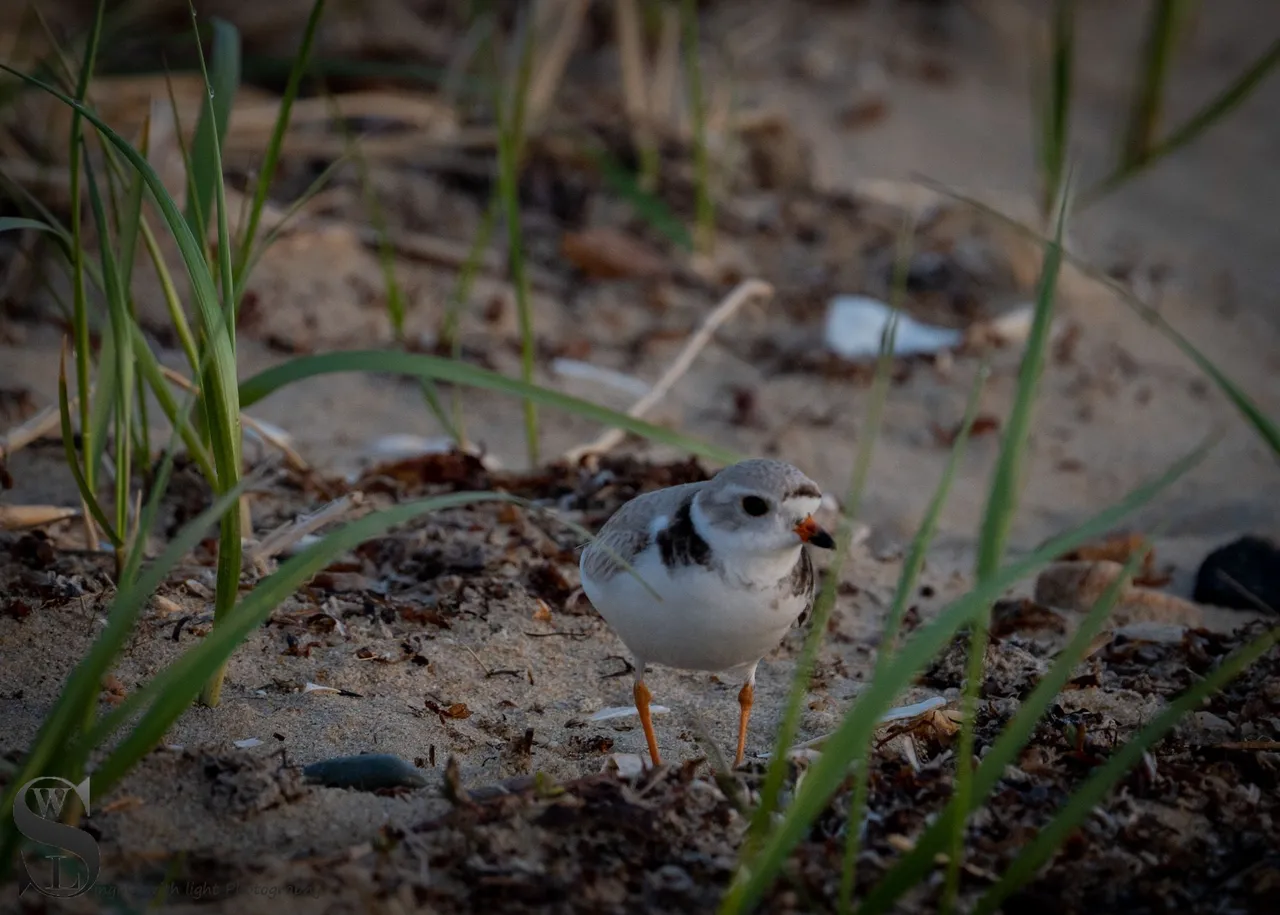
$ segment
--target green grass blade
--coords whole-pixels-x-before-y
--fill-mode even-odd
[[[1067,194],[1064,189],[1053,239],[1046,244],[1038,286],[1033,321],[1021,363],[1017,390],[991,482],[979,540],[976,574],[980,578],[993,574],[1002,561],[1022,485],[1034,405],[1044,367],[1062,256],[1062,242],[1067,210]]]
[[[1142,754],[1172,729],[1182,718],[1196,709],[1210,696],[1221,689],[1280,642],[1280,627],[1275,627],[1231,654],[1214,670],[1173,701],[1136,735],[1109,758],[1071,797],[1064,808],[1047,827],[1039,830],[996,883],[979,901],[974,910],[977,915],[995,912],[1010,895],[1035,876],[1056,850],[1105,797],[1122,777],[1141,760]]]
[[[495,114],[498,121],[498,185],[507,227],[509,271],[514,286],[521,341],[521,377],[525,385],[532,385],[536,347],[520,217],[519,194],[519,164],[523,133],[524,112],[532,62],[532,50],[534,27],[526,18],[521,31],[512,100],[509,111],[502,96],[501,80],[495,86]],[[524,408],[526,443],[530,469],[539,465],[539,446],[536,401],[525,397]],[[498,73],[498,42],[490,41]]]
[[[22,231],[31,230],[49,233],[60,236],[64,234],[55,227],[44,221],[22,217],[0,217],[0,233],[11,231]]]
[[[1021,362],[1018,386],[990,486],[978,547],[976,575],[979,581],[995,574],[1002,561],[1022,489],[1034,405],[1044,368],[1062,255],[1062,244],[1070,191],[1068,179],[1061,192],[1054,239],[1045,247],[1032,325]],[[984,678],[986,651],[989,639],[989,607],[972,627],[962,702],[962,720],[957,752],[956,792],[961,810],[968,810],[973,778],[972,764],[979,690]],[[964,817],[955,822],[941,911],[951,913],[958,892],[961,861],[963,855]]]
[[[1079,257],[1063,250],[1062,255],[1065,261],[1114,293],[1136,314],[1167,337],[1217,386],[1274,452],[1280,458],[1280,426],[1266,415],[1241,387],[1233,381],[1155,309],[1145,303],[1121,282]],[[960,194],[936,182],[925,180],[924,184],[940,193],[957,200],[996,220],[1029,238],[1044,244],[1051,243],[1041,233],[971,197]]]
[[[988,377],[988,363],[984,359],[975,377],[962,419],[941,478],[903,563],[893,602],[886,617],[873,675],[873,681],[892,663],[901,626],[935,532],[976,418],[983,388]],[[869,772],[867,762],[871,748],[869,743],[861,746],[852,762],[855,780],[848,819],[848,830],[840,890],[839,911],[853,912],[853,898],[856,882],[856,867],[859,851],[861,826],[869,793]]]
[[[151,390],[167,420],[178,432],[189,456],[197,466],[206,480],[216,479],[217,473],[211,457],[189,417],[181,414],[179,405],[161,370],[160,363],[150,347],[140,327],[135,320],[131,330],[133,337],[133,350],[140,376]]]
[[[1055,0],[1050,53],[1049,78],[1037,107],[1040,122],[1041,209],[1046,218],[1052,211],[1054,196],[1063,185],[1068,152],[1072,95],[1074,48],[1075,0]]]
[[[211,187],[216,206],[217,224],[217,259],[225,333],[234,361],[236,313],[235,283],[231,257],[232,244],[222,165],[221,150],[239,78],[239,34],[235,27],[221,20],[214,19],[214,55],[212,67],[207,66],[198,39],[196,45],[207,94],[207,110],[213,115],[197,125],[197,141],[202,127],[208,127],[209,138],[204,148],[197,142],[193,162],[197,193],[206,182]],[[214,616],[215,629],[232,611],[237,600],[242,559],[242,511],[227,512],[220,523]],[[232,400],[230,416],[214,418],[213,436],[225,450],[225,460],[218,463],[218,491],[231,487],[241,476],[241,444],[239,404]],[[218,669],[205,686],[201,701],[208,706],[218,705],[224,669]],[[194,3],[189,2],[193,26],[198,38],[198,25]]]
[[[269,250],[300,211],[327,185],[339,168],[347,163],[349,157],[345,153],[329,163],[296,200],[292,201],[283,213],[279,222],[265,233],[260,243],[256,245],[249,258],[237,274],[237,284],[236,299],[240,302],[248,278],[253,272],[262,257]]]
[[[207,421],[218,478],[213,482],[216,493],[234,486],[239,477],[241,425],[238,397],[237,373],[232,335],[227,326],[227,314],[223,309],[200,243],[152,167],[141,154],[89,109],[57,90],[0,62],[0,71],[11,73],[29,85],[43,89],[73,108],[93,123],[103,137],[116,147],[143,178],[175,239],[191,282],[193,295],[202,323],[205,352],[208,361],[201,387],[201,410]],[[220,591],[233,595],[239,569],[232,569],[231,556],[238,563],[240,549],[239,514],[227,516],[221,527],[221,537],[228,560],[219,562]]]
[[[881,422],[889,372],[880,367],[891,364],[892,340],[896,334],[896,311],[882,337],[881,354],[868,410],[868,434],[862,438],[845,501],[845,508],[837,531],[834,557],[824,577],[822,590],[815,601],[808,632],[795,668],[786,704],[760,794],[760,801],[753,815],[749,840],[742,853],[748,855],[762,845],[777,806],[789,764],[788,753],[798,730],[805,697],[809,690],[812,672],[834,604],[841,571],[848,556],[852,539],[854,517],[863,492],[873,450]]]
[[[685,251],[693,251],[693,240],[686,226],[657,193],[645,189],[636,175],[624,167],[613,157],[601,150],[592,154],[592,158],[599,169],[606,185],[626,201],[633,211],[657,232]]]
[[[396,273],[396,250],[386,216],[373,184],[367,161],[362,152],[359,139],[350,130],[335,99],[327,94],[332,120],[341,126],[345,148],[344,157],[353,161],[357,167],[362,199],[376,237],[378,258],[386,294],[386,307],[395,341],[403,346],[405,321],[407,311],[403,290]],[[430,379],[419,379],[419,386],[427,407],[446,434],[457,443],[461,443],[460,435],[444,406],[436,386]]]
[[[192,198],[187,202],[185,218],[192,234],[204,244],[210,216],[213,212],[217,187],[222,184],[220,138],[226,137],[231,112],[240,80],[240,38],[238,30],[230,22],[213,18],[212,60],[207,68],[206,78],[208,91],[203,103],[192,143],[189,165]]]
[[[297,52],[291,66],[274,128],[263,158],[248,215],[248,221],[240,240],[240,246],[234,269],[238,287],[242,288],[251,258],[251,253],[271,184],[275,176],[284,139],[289,126],[292,106],[299,92],[303,76],[307,69],[316,33],[324,10],[325,0],[315,0],[310,11]]]
[[[93,467],[92,473],[86,469],[86,478],[99,479],[108,438],[107,434],[115,411],[119,388],[118,381],[116,349],[114,333],[109,332],[102,335],[98,359],[98,372],[95,386],[93,390],[90,420],[90,433],[87,438],[82,435],[82,445],[87,445],[89,449],[81,457],[87,467]]]
[[[451,359],[421,354],[378,350],[356,350],[299,357],[250,377],[241,383],[239,403],[246,409],[282,387],[312,376],[348,372],[393,373],[485,389],[533,400],[542,405],[620,428],[653,441],[674,447],[717,462],[732,463],[743,457],[728,449],[700,442],[693,438],[587,401]]]
[[[1145,162],[1154,143],[1164,105],[1164,95],[1178,42],[1188,13],[1193,4],[1187,0],[1155,0],[1151,5],[1143,52],[1138,60],[1128,123],[1120,160],[1121,168],[1132,168]]]
[[[71,471],[85,507],[102,530],[114,545],[118,545],[120,540],[94,492],[90,487],[82,469],[80,459],[75,448],[66,378],[65,347],[61,359],[59,383],[59,400],[61,424],[61,430],[68,467]]]
[[[82,445],[82,453],[87,457],[96,451],[92,439],[86,440],[85,436],[92,436],[91,403],[89,394],[91,342],[84,279],[84,247],[81,226],[82,195],[81,191],[82,111],[95,66],[98,47],[101,37],[105,0],[98,0],[80,71],[77,78],[71,123],[69,159],[70,181],[70,232],[71,238],[74,353],[76,363]],[[91,493],[96,492],[96,466],[86,461],[84,473],[87,490]],[[97,539],[92,524],[86,524],[87,547],[95,549]]]
[[[37,775],[63,774],[77,781],[83,772],[84,758],[73,758],[64,751],[76,732],[83,733],[87,724],[91,724],[101,679],[131,630],[141,605],[122,609],[118,590],[107,625],[86,656],[73,670],[51,712],[46,715],[17,776],[10,783],[10,790]],[[169,478],[176,440],[173,436],[138,528],[140,534],[150,528]],[[0,878],[13,860],[14,852],[20,840],[11,820],[0,818]],[[120,579],[127,584],[136,582],[136,573],[141,560],[145,538],[139,535],[130,549]],[[65,353],[63,349],[60,374],[60,404],[64,435],[69,442],[70,412],[67,406]],[[203,533],[204,527],[198,527],[182,548],[189,551]],[[180,557],[182,553],[176,553],[159,574],[164,574]],[[11,805],[14,799],[6,793],[2,804]],[[73,458],[68,464],[78,474],[78,465]],[[151,591],[140,592],[145,602]],[[103,517],[105,531],[111,527]]]
[[[332,96],[328,96],[331,106],[331,118],[342,127],[346,149],[345,154],[356,166],[364,205],[377,240],[378,257],[386,292],[386,306],[393,334],[397,342],[403,342],[406,309],[403,291],[395,272],[396,252],[386,215],[376,193],[366,159],[362,152],[359,139],[355,137],[347,126],[346,121]]]
[[[724,915],[742,915],[758,902],[784,866],[791,851],[803,837],[846,776],[849,762],[862,744],[868,743],[881,717],[892,701],[963,626],[978,621],[1005,589],[1037,571],[1063,553],[1112,529],[1120,520],[1170,486],[1203,460],[1209,446],[1201,446],[1154,480],[1136,489],[1121,501],[1101,511],[1067,533],[1056,536],[1029,555],[1011,563],[945,608],[937,619],[918,630],[897,654],[893,664],[862,693],[835,733],[827,741],[821,757],[808,771],[782,821],[771,831],[761,852],[741,867],[719,911]]]
[[[1145,549],[1130,557],[1121,575],[1107,588],[1082,621],[1049,670],[1020,704],[1017,712],[984,756],[974,776],[969,812],[977,808],[983,799],[990,795],[1009,766],[1016,764],[1018,755],[1031,738],[1040,719],[1066,684],[1093,638],[1101,629],[1126,585],[1147,554]],[[961,798],[954,795],[949,803],[909,851],[890,870],[868,896],[862,907],[863,915],[877,915],[888,910],[906,891],[918,885],[934,864],[937,855],[947,843],[961,809]]]
[[[219,495],[212,504],[179,532],[155,561],[144,571],[132,577],[129,585],[118,591],[107,618],[107,625],[83,660],[74,669],[54,709],[46,718],[41,731],[23,763],[24,774],[43,775],[83,765],[88,754],[66,753],[66,747],[71,746],[69,729],[83,720],[83,711],[94,704],[101,679],[132,631],[138,615],[172,568],[199,543],[210,526],[235,503],[250,480],[246,478],[238,486]],[[8,840],[11,824],[6,818],[0,825]],[[140,545],[131,552],[139,558],[131,562],[134,572],[141,555]]]
[[[231,428],[225,417],[233,417],[235,430],[239,430],[238,410],[229,409],[236,403],[237,390],[234,355],[225,331],[223,318],[218,307],[218,296],[199,243],[153,168],[134,148],[91,110],[53,87],[0,62],[0,71],[7,72],[31,86],[42,89],[75,110],[94,125],[102,135],[119,150],[144,179],[175,239],[192,285],[194,296],[214,358],[211,363],[216,375],[216,383],[206,394],[224,426]],[[220,454],[218,460],[226,460],[227,454]]]
[[[1149,147],[1141,163],[1127,166],[1123,164],[1082,195],[1081,207],[1091,205],[1155,163],[1191,143],[1240,105],[1280,64],[1280,39],[1276,39],[1263,54],[1232,83],[1162,140]]]
[[[461,329],[461,318],[469,302],[474,280],[479,274],[482,259],[492,239],[501,205],[501,194],[495,189],[491,196],[480,226],[473,240],[462,268],[458,275],[442,327],[442,337],[449,345],[452,359],[460,362],[462,354]],[[462,391],[455,387],[453,393],[453,423],[460,445],[466,442],[465,411],[463,405]]]
[[[121,275],[121,286],[132,300],[132,278],[136,260],[138,239],[141,232],[142,206],[146,188],[142,177],[133,172],[129,192],[121,219],[119,239],[119,259]],[[150,152],[150,115],[148,114],[142,126],[139,151],[143,157],[148,157]],[[113,171],[121,170],[111,147],[103,145]]]
[[[798,658],[770,760],[760,792],[760,800],[753,814],[749,836],[740,855],[744,859],[754,853],[764,839],[775,811],[789,764],[788,753],[798,730],[805,696],[809,690],[811,673],[827,629],[827,623],[833,608],[841,572],[849,553],[854,521],[869,472],[875,445],[881,426],[891,373],[901,300],[905,287],[912,235],[909,221],[903,224],[895,257],[889,318],[882,332],[873,382],[869,396],[866,434],[861,436],[844,501],[833,559],[823,578],[823,588],[814,603],[809,629]]]
[[[915,584],[923,568],[929,546],[934,536],[955,475],[963,458],[978,411],[983,390],[990,373],[988,360],[984,358],[975,375],[959,428],[955,436],[950,453],[938,486],[928,506],[920,527],[904,559],[893,601],[887,614],[877,658],[877,668],[888,666],[892,661],[900,628],[914,594]]]
[[[209,525],[239,498],[250,482],[245,479],[221,496],[178,535],[143,576],[139,574],[145,548],[147,532],[151,531],[170,478],[179,434],[196,400],[192,395],[181,410],[182,422],[174,422],[170,440],[137,527],[137,534],[127,554],[120,580],[126,583],[113,600],[106,626],[82,661],[73,670],[51,713],[45,717],[35,741],[23,760],[23,775],[10,784],[21,785],[36,775],[82,772],[88,754],[70,754],[75,728],[82,744],[86,721],[96,707],[99,683],[133,628],[141,608],[176,563],[200,541]],[[19,838],[10,819],[0,819],[0,875],[12,860]],[[61,392],[64,429],[69,429],[69,412],[66,408],[65,361],[64,355]],[[212,359],[216,353],[211,347],[204,358]],[[203,363],[195,371],[204,372]]]
[[[111,347],[103,347],[100,371],[110,373],[112,378],[111,415],[114,420],[115,468],[114,526],[118,549],[127,539],[130,483],[132,467],[132,419],[134,366],[129,328],[132,322],[122,282],[120,265],[111,246],[109,225],[92,163],[86,157],[85,170],[90,201],[98,231],[99,254],[108,307]],[[117,572],[122,567],[123,556],[117,551]]]

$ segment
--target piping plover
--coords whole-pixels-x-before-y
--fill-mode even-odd
[[[757,664],[809,607],[814,591],[814,570],[804,544],[833,549],[835,540],[811,517],[822,501],[819,487],[798,469],[782,461],[754,459],[725,468],[709,481],[678,485],[639,496],[618,509],[583,553],[580,562],[583,591],[635,657],[634,697],[654,766],[661,762],[650,714],[651,693],[643,682],[647,663],[656,663],[676,668],[741,674],[739,727],[735,767],[743,760]],[[644,584],[617,562],[616,557],[626,560]],[[662,599],[656,601],[646,584]]]

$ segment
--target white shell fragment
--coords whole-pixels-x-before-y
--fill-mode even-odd
[[[874,358],[879,354],[882,336],[895,310],[879,300],[862,295],[841,295],[833,298],[829,304],[824,335],[825,345],[829,350],[845,359],[860,360]],[[924,324],[899,311],[893,349],[894,355],[903,356],[930,354],[957,348],[962,344],[964,337],[962,331]]]
[[[881,716],[879,724],[884,725],[899,721],[916,718],[947,705],[945,697],[935,696],[910,705],[891,708]],[[796,759],[813,759],[830,735],[823,735],[790,747],[787,758]],[[770,759],[771,753],[760,753],[760,758]]]
[[[426,437],[408,433],[393,433],[378,437],[369,444],[365,451],[365,457],[376,462],[386,462],[404,460],[431,454],[447,454],[457,447],[456,442],[448,436],[436,436]],[[501,463],[493,454],[481,453],[477,448],[469,447],[464,451],[479,458],[486,469],[493,470],[503,469]]]
[[[445,436],[425,437],[407,433],[397,433],[381,436],[373,441],[366,452],[369,457],[378,460],[399,460],[427,454],[439,454],[448,453],[454,446],[454,440]]]
[[[1035,311],[1035,304],[1024,304],[999,315],[988,324],[988,332],[999,342],[1005,345],[1025,344],[1029,336],[1034,321]]]
[[[891,722],[913,718],[946,705],[948,700],[938,695],[914,704],[890,709],[880,719],[881,724],[886,724]]]
[[[323,692],[332,692],[337,693],[342,692],[338,689],[333,687],[323,686],[309,681],[304,684],[302,693]]]
[[[634,754],[616,753],[610,755],[606,763],[606,767],[613,767],[622,777],[626,778],[638,776],[644,771],[645,763],[641,756]]]
[[[638,398],[646,396],[651,391],[651,386],[638,378],[610,369],[598,366],[579,360],[564,358],[555,358],[551,364],[552,370],[559,376],[593,382],[617,389]]]
[[[248,739],[237,740],[233,742],[235,747],[241,749],[246,749],[256,747],[262,744],[263,741],[257,738],[246,738]]]
[[[599,710],[590,716],[590,721],[605,721],[639,715],[636,706],[622,706],[620,707],[607,707]],[[650,705],[650,711],[653,715],[669,713],[669,708],[659,705]]]

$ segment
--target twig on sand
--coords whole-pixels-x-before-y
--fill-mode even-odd
[[[531,126],[539,123],[548,110],[555,93],[561,82],[569,59],[577,44],[589,5],[589,0],[561,0],[558,4],[559,19],[553,36],[539,57],[528,93],[527,102],[528,122]],[[544,0],[537,10],[549,19],[552,14],[552,4]]]
[[[0,460],[8,457],[57,428],[60,422],[60,408],[56,405],[51,405],[41,410],[19,425],[13,428],[0,437]],[[72,396],[68,402],[69,410],[74,411],[78,403],[78,397]],[[91,397],[94,389],[90,387]]]
[[[22,505],[0,504],[0,530],[13,531],[45,526],[60,521],[81,515],[77,509],[51,505]]]
[[[676,381],[685,374],[696,357],[707,344],[719,326],[735,314],[744,303],[753,298],[765,299],[773,294],[773,287],[764,281],[752,279],[741,283],[716,306],[686,343],[679,355],[649,392],[635,403],[627,412],[630,417],[641,418],[665,397]],[[625,438],[625,431],[612,427],[592,442],[569,450],[563,456],[569,463],[578,463],[584,456],[603,453],[613,448]]]
[[[267,560],[292,547],[311,533],[336,520],[363,503],[363,493],[355,491],[332,501],[316,512],[300,516],[295,520],[284,524],[246,551],[249,562],[261,573],[265,573]]]

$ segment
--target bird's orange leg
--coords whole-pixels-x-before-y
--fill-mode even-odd
[[[754,694],[753,681],[748,681],[742,688],[739,694],[738,699],[740,706],[740,717],[737,749],[734,766],[735,769],[743,763],[748,725],[753,704]]]
[[[656,767],[661,765],[661,761],[650,712],[651,693],[642,680],[637,679],[634,686],[634,698],[641,721],[653,765]]]

